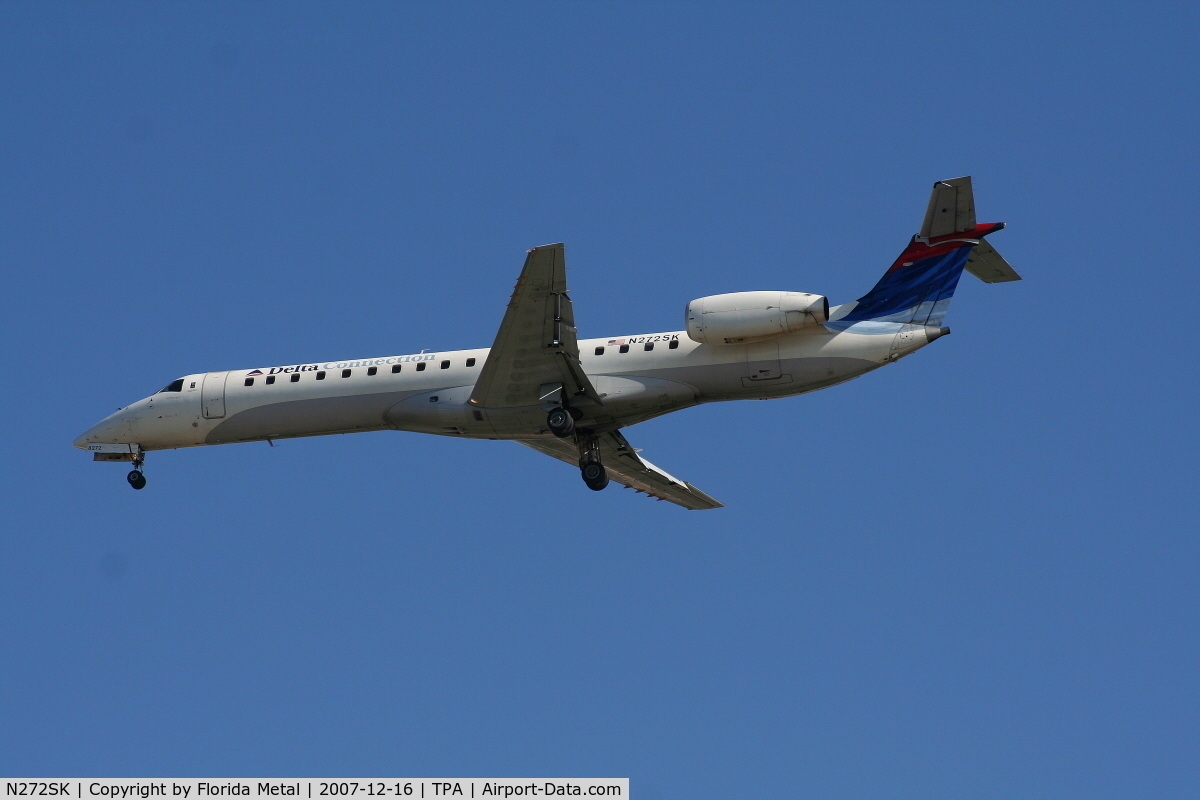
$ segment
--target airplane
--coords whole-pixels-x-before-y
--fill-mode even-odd
[[[963,269],[991,284],[1022,279],[984,238],[1006,226],[1002,223],[977,224],[970,176],[935,182],[921,228],[875,286],[859,300],[832,307],[824,295],[782,291],[747,291],[699,298],[685,306],[685,330],[578,340],[566,277],[564,244],[551,244],[530,249],[491,348],[304,363],[190,374],[103,419],[73,441],[99,461],[133,462],[126,481],[135,489],[145,488],[144,459],[153,450],[383,430],[400,430],[466,438],[511,440],[578,467],[586,487],[599,492],[613,481],[688,509],[722,508],[716,499],[650,463],[625,439],[622,429],[674,411],[708,402],[789,397],[837,385],[899,360],[950,332],[943,319]]]

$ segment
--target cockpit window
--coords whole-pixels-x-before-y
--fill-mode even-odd
[[[172,382],[159,391],[159,393],[172,392],[181,392],[183,389],[184,379],[180,378]]]

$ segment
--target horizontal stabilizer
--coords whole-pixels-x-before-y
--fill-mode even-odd
[[[989,283],[1014,281],[1023,279],[1001,255],[985,240],[981,240],[979,244],[974,247],[966,262],[965,269],[983,281]]]

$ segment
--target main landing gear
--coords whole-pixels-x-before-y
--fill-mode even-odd
[[[600,491],[607,487],[609,483],[609,477],[607,471],[600,461],[592,461],[581,464],[581,476],[588,488],[594,491]]]
[[[602,491],[609,483],[609,476],[601,461],[597,440],[593,434],[580,434],[577,439],[580,456],[581,477],[588,488],[594,491]]]
[[[142,471],[141,472],[144,461],[144,454],[138,453],[133,461],[134,469],[128,473],[127,480],[134,490],[141,490],[146,486],[147,481]]]
[[[593,491],[603,490],[609,484],[609,476],[602,463],[596,436],[587,429],[576,430],[576,421],[584,415],[579,410],[569,407],[555,407],[547,413],[547,427],[558,438],[574,438],[579,451],[579,464],[583,481]]]
[[[580,412],[560,407],[556,407],[549,412],[547,418],[547,426],[554,435],[559,438],[569,438],[575,433],[575,421]]]

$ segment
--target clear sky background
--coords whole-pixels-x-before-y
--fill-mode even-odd
[[[4,272],[2,411],[8,448],[0,542],[0,774],[7,776],[630,776],[635,798],[1193,798],[1200,794],[1196,372],[1198,15],[1193,4],[13,3],[0,5],[0,259]],[[864,294],[918,228],[934,180],[973,174],[980,220],[1010,223],[991,240],[1026,280],[989,286],[965,275],[947,321],[955,333],[896,365],[810,397],[698,407],[626,431],[649,458],[727,503],[727,509],[693,513],[620,489],[590,493],[570,467],[515,445],[390,432],[152,453],[144,492],[126,486],[123,465],[95,463],[69,443],[96,420],[189,372],[489,346],[527,247],[564,240],[581,337],[679,330],[686,301],[716,292],[773,289],[826,293],[836,304]]]

